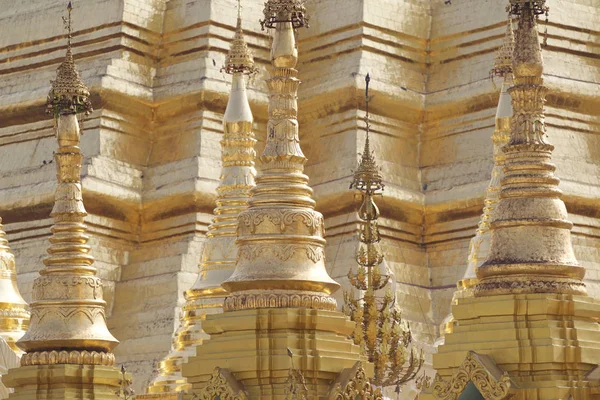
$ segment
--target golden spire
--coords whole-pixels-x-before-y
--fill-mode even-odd
[[[559,180],[554,175],[555,166],[550,163],[553,146],[546,143],[543,107],[547,90],[542,79],[543,65],[536,21],[536,16],[548,12],[543,0],[511,0],[509,7],[510,14],[518,16],[513,62],[514,84],[508,91],[511,96],[514,113],[509,143],[503,148],[506,158],[504,172],[495,219],[490,225],[491,235],[491,246],[488,258],[477,271],[477,276],[480,280],[476,287],[476,296],[511,293],[550,293],[585,294],[586,290],[582,280],[585,270],[579,266],[573,252],[570,236],[571,223],[567,218],[567,212],[558,187]]]
[[[453,298],[453,303],[460,297],[469,297],[473,295],[473,290],[477,280],[475,271],[488,257],[490,242],[490,225],[495,216],[501,184],[504,174],[503,170],[506,158],[502,148],[508,143],[510,136],[510,125],[513,113],[510,96],[507,91],[512,83],[512,55],[514,47],[514,36],[512,28],[512,21],[509,14],[506,32],[502,45],[497,52],[491,74],[504,78],[499,97],[495,121],[495,129],[492,135],[494,165],[484,201],[483,213],[477,228],[475,237],[470,241],[468,261],[468,266],[462,279],[458,282],[456,291]]]
[[[422,353],[415,352],[411,347],[412,337],[409,329],[403,322],[395,303],[395,297],[390,282],[393,278],[386,264],[379,244],[380,240],[378,225],[379,210],[373,199],[384,187],[379,169],[370,149],[369,138],[370,125],[368,107],[370,99],[368,93],[370,77],[367,73],[365,94],[366,106],[366,139],[363,153],[350,188],[355,188],[362,193],[362,204],[358,213],[359,218],[363,221],[359,235],[360,245],[356,258],[359,267],[357,273],[349,271],[348,278],[351,285],[363,296],[356,299],[354,291],[344,293],[344,310],[355,324],[355,330],[352,336],[355,343],[360,346],[370,362],[374,364],[375,372],[371,382],[377,386],[401,385],[415,377],[423,363]]]
[[[71,47],[71,2],[68,7],[69,18],[64,20],[69,33],[66,58],[57,71],[57,79],[53,81],[47,104],[57,121],[56,130],[58,146],[55,156],[58,183],[55,194],[55,202],[51,215],[54,219],[48,252],[49,256],[44,260],[45,268],[40,271],[40,276],[34,281],[31,308],[31,323],[29,329],[17,344],[27,353],[21,359],[21,365],[75,364],[113,365],[115,356],[110,352],[119,343],[109,332],[106,325],[105,308],[106,303],[102,300],[102,283],[93,266],[94,259],[89,253],[87,230],[84,219],[87,214],[83,204],[80,177],[83,156],[79,147],[80,135],[77,113],[91,111],[88,91],[81,81],[73,61]]]
[[[268,131],[265,149],[261,157],[262,167],[256,180],[256,187],[252,189],[249,209],[240,213],[238,234],[239,255],[235,271],[231,277],[223,283],[223,287],[231,293],[225,301],[225,311],[253,308],[301,307],[332,310],[336,310],[336,301],[329,295],[340,286],[326,272],[324,262],[323,216],[314,210],[315,202],[312,198],[312,190],[308,185],[308,178],[303,172],[306,159],[300,148],[297,115],[297,92],[300,82],[297,78],[296,66],[298,57],[294,28],[306,25],[304,6],[300,0],[270,0],[265,3],[263,27],[275,28],[271,51],[272,77],[267,82],[270,93]]]
[[[21,355],[22,351],[15,344],[25,333],[29,324],[30,315],[27,309],[27,304],[21,295],[18,289],[16,277],[15,258],[10,249],[6,237],[0,218],[0,338],[4,339],[9,346],[17,355]]]
[[[504,174],[503,170],[506,157],[502,149],[507,144],[510,137],[510,126],[513,114],[510,96],[508,90],[512,83],[512,55],[514,47],[514,36],[512,28],[512,20],[509,15],[506,31],[501,47],[497,51],[493,67],[490,72],[491,77],[496,76],[504,78],[500,93],[495,118],[495,129],[492,135],[494,164],[484,200],[483,212],[477,227],[475,236],[470,240],[467,268],[463,276],[457,283],[457,289],[454,293],[451,304],[456,304],[459,298],[473,297],[477,282],[476,269],[485,261],[488,255],[490,246],[490,225],[495,216],[501,184]],[[454,317],[451,312],[443,321],[440,327],[440,338],[436,341],[436,345],[442,344],[445,339],[445,335],[453,331]]]
[[[253,57],[245,41],[241,27],[241,5],[238,1],[238,15],[236,32],[222,70],[232,76],[232,86],[223,120],[224,134],[221,141],[222,151],[221,155],[222,169],[213,220],[209,226],[203,251],[198,278],[192,287],[184,293],[186,301],[184,305],[180,328],[173,337],[173,349],[160,364],[159,375],[148,387],[149,394],[181,392],[189,387],[187,380],[181,376],[181,365],[191,355],[195,355],[195,346],[199,345],[209,337],[202,328],[202,322],[207,314],[222,312],[224,298],[227,293],[220,284],[229,277],[235,268],[237,253],[236,239],[239,213],[248,208],[249,190],[255,186],[254,180],[256,173],[254,166],[255,155],[254,146],[256,142],[252,128],[253,118],[246,92],[246,77],[256,73]]]

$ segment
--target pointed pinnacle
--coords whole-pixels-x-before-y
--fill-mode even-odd
[[[242,26],[241,7],[241,1],[238,1],[238,14],[235,34],[228,54],[226,58],[225,64],[221,70],[223,72],[230,74],[241,73],[247,75],[254,75],[258,70],[254,65],[254,61],[253,56],[249,49],[244,37]]]

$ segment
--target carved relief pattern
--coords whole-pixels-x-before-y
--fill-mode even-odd
[[[102,290],[103,284],[100,278],[93,276],[70,276],[65,277],[59,276],[42,276],[35,280],[33,286],[33,299],[37,300],[45,296],[55,297],[58,293],[54,290],[50,292],[44,292],[50,285],[55,284],[66,287],[84,285],[89,286],[92,290],[92,295],[93,299],[102,299]]]
[[[237,381],[227,370],[223,370],[217,366],[214,371],[206,386],[201,389],[199,393],[194,395],[194,398],[198,400],[213,400],[217,399],[224,400],[246,400],[248,396]]]
[[[21,366],[38,365],[67,364],[76,364],[99,365],[110,366],[114,365],[115,360],[115,356],[111,353],[92,351],[64,351],[66,350],[60,351],[52,350],[54,351],[33,352],[27,353],[21,357]]]
[[[307,308],[334,311],[338,308],[335,300],[328,295],[318,294],[310,294],[304,293],[300,294],[294,293],[261,293],[257,294],[251,293],[244,293],[242,294],[234,294],[229,296],[225,299],[224,308],[225,311],[230,311],[246,309],[263,308]]]
[[[99,315],[105,323],[106,320],[104,308],[79,307],[75,308],[59,307],[55,308],[34,308],[31,312],[31,321],[34,322],[41,323],[48,315],[57,315],[66,325],[74,317],[79,314],[84,315],[89,321],[91,325],[98,321]]]
[[[306,244],[250,244],[239,246],[238,255],[240,258],[253,261],[260,256],[264,256],[267,252],[283,262],[287,261],[298,251],[303,251],[306,255],[313,263],[317,263],[323,259],[325,254],[322,246]]]
[[[338,383],[335,385],[330,393],[329,400],[383,400],[383,396],[381,388],[372,386],[361,363],[359,362],[357,366],[355,366],[355,372],[342,388],[342,384]]]
[[[497,400],[508,399],[511,386],[510,378],[506,372],[501,376],[500,380],[496,380],[481,363],[473,352],[469,352],[465,360],[459,369],[449,381],[444,380],[437,374],[431,388],[436,399],[443,400],[457,400],[464,391],[469,383],[472,382],[486,400]]]
[[[311,235],[322,235],[324,230],[324,220],[322,215],[312,210],[264,210],[255,210],[241,214],[239,220],[243,225],[250,228],[250,233],[255,233],[257,227],[267,218],[273,225],[279,226],[280,234],[284,232],[287,226],[291,225],[297,221],[301,221],[309,230]]]

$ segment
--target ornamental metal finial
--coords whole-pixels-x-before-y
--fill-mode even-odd
[[[275,27],[277,23],[290,22],[295,30],[296,29],[302,27],[309,27],[308,23],[309,19],[306,12],[306,8],[304,4],[304,0],[269,0],[265,3],[264,14],[265,19],[260,21],[262,29]]]
[[[507,75],[512,73],[512,68],[514,47],[515,43],[511,14],[509,12],[507,22],[506,31],[502,45],[497,51],[494,62],[494,66],[491,70],[489,75],[493,76],[504,77]]]
[[[225,65],[221,69],[221,71],[230,74],[240,73],[247,75],[253,75],[257,73],[259,69],[254,66],[254,61],[253,56],[249,49],[244,37],[242,26],[241,7],[241,0],[238,0],[238,11],[236,31],[229,52],[226,57]]]
[[[350,269],[348,275],[349,283],[361,294],[356,298],[354,291],[344,293],[344,311],[356,324],[352,337],[355,344],[359,345],[369,361],[374,364],[375,370],[371,383],[377,386],[400,386],[415,377],[421,368],[424,360],[422,352],[415,351],[412,347],[412,337],[408,325],[402,321],[401,314],[396,307],[396,301],[392,284],[392,276],[384,261],[384,257],[379,244],[381,240],[377,221],[380,211],[372,198],[383,188],[382,178],[369,147],[368,137],[369,131],[368,105],[371,99],[367,93],[371,76],[367,75],[366,81],[365,97],[367,105],[367,114],[365,118],[367,130],[367,138],[364,151],[351,186],[362,193],[362,203],[357,216],[362,220],[359,236],[360,246],[356,256],[358,267],[356,274]]]
[[[67,49],[64,61],[60,65],[57,70],[57,75],[55,80],[51,81],[52,86],[49,92],[47,100],[47,112],[57,118],[62,114],[74,114],[85,113],[87,116],[93,109],[89,99],[90,95],[89,91],[82,81],[75,65],[72,52],[72,3],[70,1],[67,7],[68,14],[67,18],[63,17],[63,22],[67,31]]]
[[[365,98],[366,108],[365,123],[366,135],[364,147],[359,164],[354,174],[354,179],[350,186],[350,189],[355,188],[362,191],[368,191],[371,195],[385,188],[381,178],[380,170],[370,149],[370,137],[369,104],[372,98],[369,95],[369,90],[370,76],[368,73],[365,78]]]

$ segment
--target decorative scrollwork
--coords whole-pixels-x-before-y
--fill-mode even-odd
[[[506,372],[501,372],[498,367],[494,375],[482,360],[486,358],[488,363],[495,366],[489,357],[478,355],[477,353],[470,351],[465,360],[458,370],[450,380],[444,380],[437,374],[435,378],[432,387],[432,391],[435,398],[441,400],[457,400],[464,391],[469,383],[472,382],[486,400],[502,400],[512,397],[510,391],[512,384],[511,380]]]
[[[216,367],[213,372],[211,377],[204,388],[201,389],[200,392],[193,395],[193,399],[198,400],[212,400],[216,399],[225,400],[247,400],[248,396],[240,382],[226,369]]]
[[[240,245],[238,252],[238,256],[243,259],[253,261],[258,257],[268,251],[269,251],[278,259],[283,262],[287,261],[298,251],[304,251],[309,259],[315,263],[318,262],[324,258],[324,247],[306,244],[265,244],[263,245]]]
[[[239,222],[250,229],[250,233],[255,233],[257,227],[266,219],[279,228],[279,232],[282,233],[285,231],[286,227],[291,225],[295,222],[300,221],[308,228],[311,235],[322,235],[324,228],[324,223],[323,216],[319,213],[309,210],[261,210],[257,212],[248,211],[240,214]]]
[[[363,400],[383,400],[383,395],[381,389],[372,385],[371,384],[368,378],[365,370],[361,362],[357,362],[352,368],[343,370],[340,374],[338,378],[331,387],[328,400],[354,400],[358,399]]]

